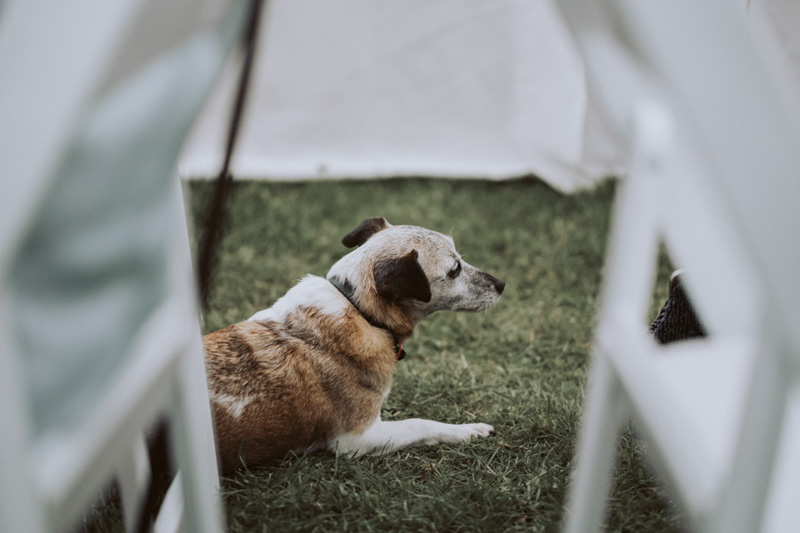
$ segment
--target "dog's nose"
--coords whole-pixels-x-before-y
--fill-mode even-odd
[[[505,285],[504,281],[489,274],[484,273],[486,276],[500,295],[503,293]]]

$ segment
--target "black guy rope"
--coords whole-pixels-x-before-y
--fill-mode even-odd
[[[259,24],[264,0],[251,0],[250,12],[246,30],[242,37],[241,46],[244,53],[244,58],[232,111],[229,122],[223,164],[215,181],[215,186],[200,245],[198,264],[198,275],[200,303],[203,310],[207,310],[212,290],[212,278],[216,264],[217,250],[222,237],[226,211],[225,207],[232,183],[232,176],[229,169],[240,126],[256,49]]]

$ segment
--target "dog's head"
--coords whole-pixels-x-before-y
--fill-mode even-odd
[[[366,220],[342,239],[344,245],[358,248],[341,259],[329,270],[328,279],[336,278],[352,287],[358,307],[373,318],[392,327],[393,322],[410,322],[412,326],[423,317],[435,311],[444,310],[475,312],[487,309],[497,301],[505,286],[503,281],[480,270],[465,262],[458,253],[450,237],[421,227],[404,225],[392,226],[383,217]]]

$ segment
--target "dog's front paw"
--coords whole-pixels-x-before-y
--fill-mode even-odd
[[[474,424],[462,424],[452,426],[452,432],[443,439],[443,442],[454,444],[465,442],[474,437],[484,437],[488,436],[494,432],[494,428],[489,425],[481,423],[476,423]]]
[[[471,429],[471,436],[481,437],[485,437],[490,435],[494,433],[494,429],[491,425],[480,423],[474,424],[464,424]]]

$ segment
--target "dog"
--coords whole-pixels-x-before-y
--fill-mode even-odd
[[[210,399],[214,416],[216,443],[223,472],[270,462],[294,453],[328,450],[353,456],[387,453],[412,446],[459,443],[493,433],[492,425],[478,423],[456,425],[421,419],[381,421],[381,405],[389,393],[395,364],[406,355],[402,347],[420,320],[438,310],[477,312],[492,307],[504,290],[505,282],[466,263],[456,252],[452,238],[421,227],[389,224],[383,217],[367,219],[341,240],[347,248],[358,247],[333,265],[325,278],[308,274],[273,305],[244,321],[206,335],[203,339]]]

